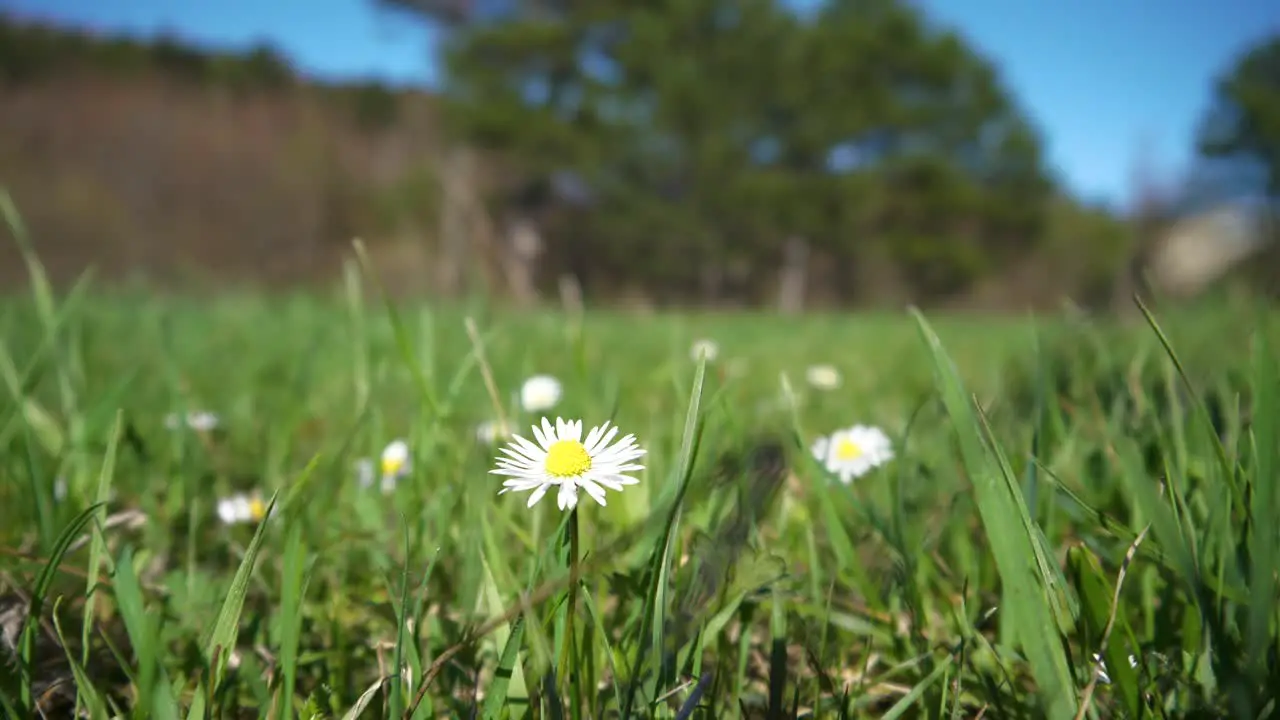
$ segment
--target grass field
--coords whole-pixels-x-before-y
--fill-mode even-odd
[[[639,315],[494,312],[482,303],[444,308],[382,304],[373,281],[353,268],[331,297],[146,298],[80,287],[56,295],[43,287],[0,303],[0,652],[0,702],[12,716],[68,716],[74,703],[91,716],[172,717],[947,717],[952,718],[1273,717],[1280,680],[1277,585],[1280,550],[1274,317],[1247,307],[1158,317],[1174,355],[1149,323],[1116,326],[1068,316],[1034,319],[889,315]],[[532,508],[490,471],[499,450],[475,436],[477,423],[506,417],[519,435],[540,419],[516,401],[522,381],[541,372],[560,379],[564,393],[548,416],[614,423],[647,450],[637,484],[561,512],[552,494]],[[858,423],[881,427],[894,442],[894,459],[846,485],[807,450],[818,435]],[[407,441],[412,461],[394,488],[362,485],[354,466],[398,437]],[[270,511],[265,522],[223,523],[218,501],[258,491]],[[823,362],[839,370],[841,385],[825,391],[806,384],[806,368]],[[216,414],[216,428],[191,429],[166,417],[198,410]],[[689,357],[694,340],[713,339],[720,352],[704,366]]]

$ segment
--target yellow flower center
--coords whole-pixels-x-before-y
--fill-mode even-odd
[[[381,471],[384,476],[394,476],[399,474],[404,464],[403,461],[397,458],[387,458],[381,460]]]
[[[850,461],[859,458],[863,453],[863,449],[855,442],[847,438],[843,438],[837,442],[835,449],[835,455],[838,460],[845,461]]]
[[[259,521],[264,517],[266,509],[264,501],[260,498],[256,498],[251,499],[249,504],[250,516],[253,521]]]
[[[548,474],[557,478],[567,478],[580,476],[592,468],[592,460],[585,448],[578,440],[560,440],[549,447],[545,463],[545,469]]]

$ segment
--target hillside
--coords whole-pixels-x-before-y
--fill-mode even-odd
[[[301,79],[284,60],[265,49],[242,56],[197,51],[163,39],[149,43],[113,38],[96,38],[65,30],[0,19],[0,181],[13,195],[41,255],[56,279],[69,280],[91,265],[100,277],[190,283],[204,278],[277,284],[329,279],[354,235],[363,236],[408,282],[423,266],[431,235],[437,191],[433,177],[438,135],[433,99],[424,93],[369,84],[332,85]],[[0,243],[0,281],[8,286],[24,276],[10,242]]]

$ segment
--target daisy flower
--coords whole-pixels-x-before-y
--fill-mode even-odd
[[[491,445],[495,443],[500,439],[505,439],[510,437],[510,432],[505,428],[501,422],[494,420],[489,420],[478,424],[475,428],[475,438],[481,443],[487,445]]]
[[[692,344],[690,352],[691,359],[696,362],[704,358],[708,364],[715,361],[719,354],[719,347],[713,340],[707,339],[699,339]]]
[[[497,468],[490,473],[508,477],[499,493],[532,491],[527,506],[532,507],[553,487],[558,486],[557,503],[561,510],[576,508],[579,488],[602,506],[606,505],[605,488],[622,492],[623,486],[637,484],[639,480],[627,474],[642,470],[643,466],[635,462],[647,452],[637,445],[634,435],[629,434],[614,442],[618,429],[607,422],[590,430],[582,440],[583,421],[556,419],[554,427],[545,417],[531,429],[537,444],[517,435],[501,450],[506,457],[497,457]]]
[[[192,411],[183,416],[176,413],[171,413],[165,417],[165,426],[172,431],[184,427],[201,432],[210,432],[218,427],[221,421],[218,415],[208,411]]]
[[[825,466],[828,471],[837,476],[846,484],[894,458],[891,441],[881,429],[863,425],[855,425],[846,429],[838,430],[830,435],[818,438],[813,444],[811,451],[815,458]]]
[[[381,482],[381,490],[385,493],[390,493],[395,487],[399,480],[408,475],[411,468],[411,463],[409,447],[404,440],[395,439],[385,447],[380,457],[379,466]]]
[[[366,458],[356,460],[354,467],[359,485],[363,488],[369,488],[378,480],[382,493],[389,494],[394,490],[400,480],[407,476],[411,469],[411,458],[408,444],[403,439],[396,439],[387,445],[382,452],[376,467],[372,461]]]
[[[810,386],[819,390],[829,391],[838,388],[841,382],[841,376],[837,369],[830,365],[823,364],[811,366],[806,370],[806,379]]]
[[[265,517],[266,505],[260,494],[256,492],[250,493],[238,493],[218,501],[217,506],[217,513],[221,521],[226,525],[232,525],[250,522],[259,522]]]
[[[526,412],[535,413],[551,409],[559,402],[562,394],[562,385],[557,379],[549,375],[536,375],[529,378],[523,383],[520,393],[520,399],[521,405]]]

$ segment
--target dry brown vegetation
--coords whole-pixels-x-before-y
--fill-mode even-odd
[[[0,173],[22,214],[40,254],[55,278],[65,281],[92,267],[103,278],[124,279],[143,274],[150,280],[189,282],[214,276],[222,280],[289,284],[331,278],[353,235],[393,258],[401,273],[425,262],[436,193],[432,176],[437,134],[431,100],[425,95],[405,94],[399,99],[395,124],[381,128],[362,127],[357,116],[336,107],[317,89],[303,87],[245,94],[194,86],[155,75],[123,81],[91,72],[77,72],[38,83],[0,85]],[[25,276],[11,242],[0,248],[0,281],[11,287]]]

